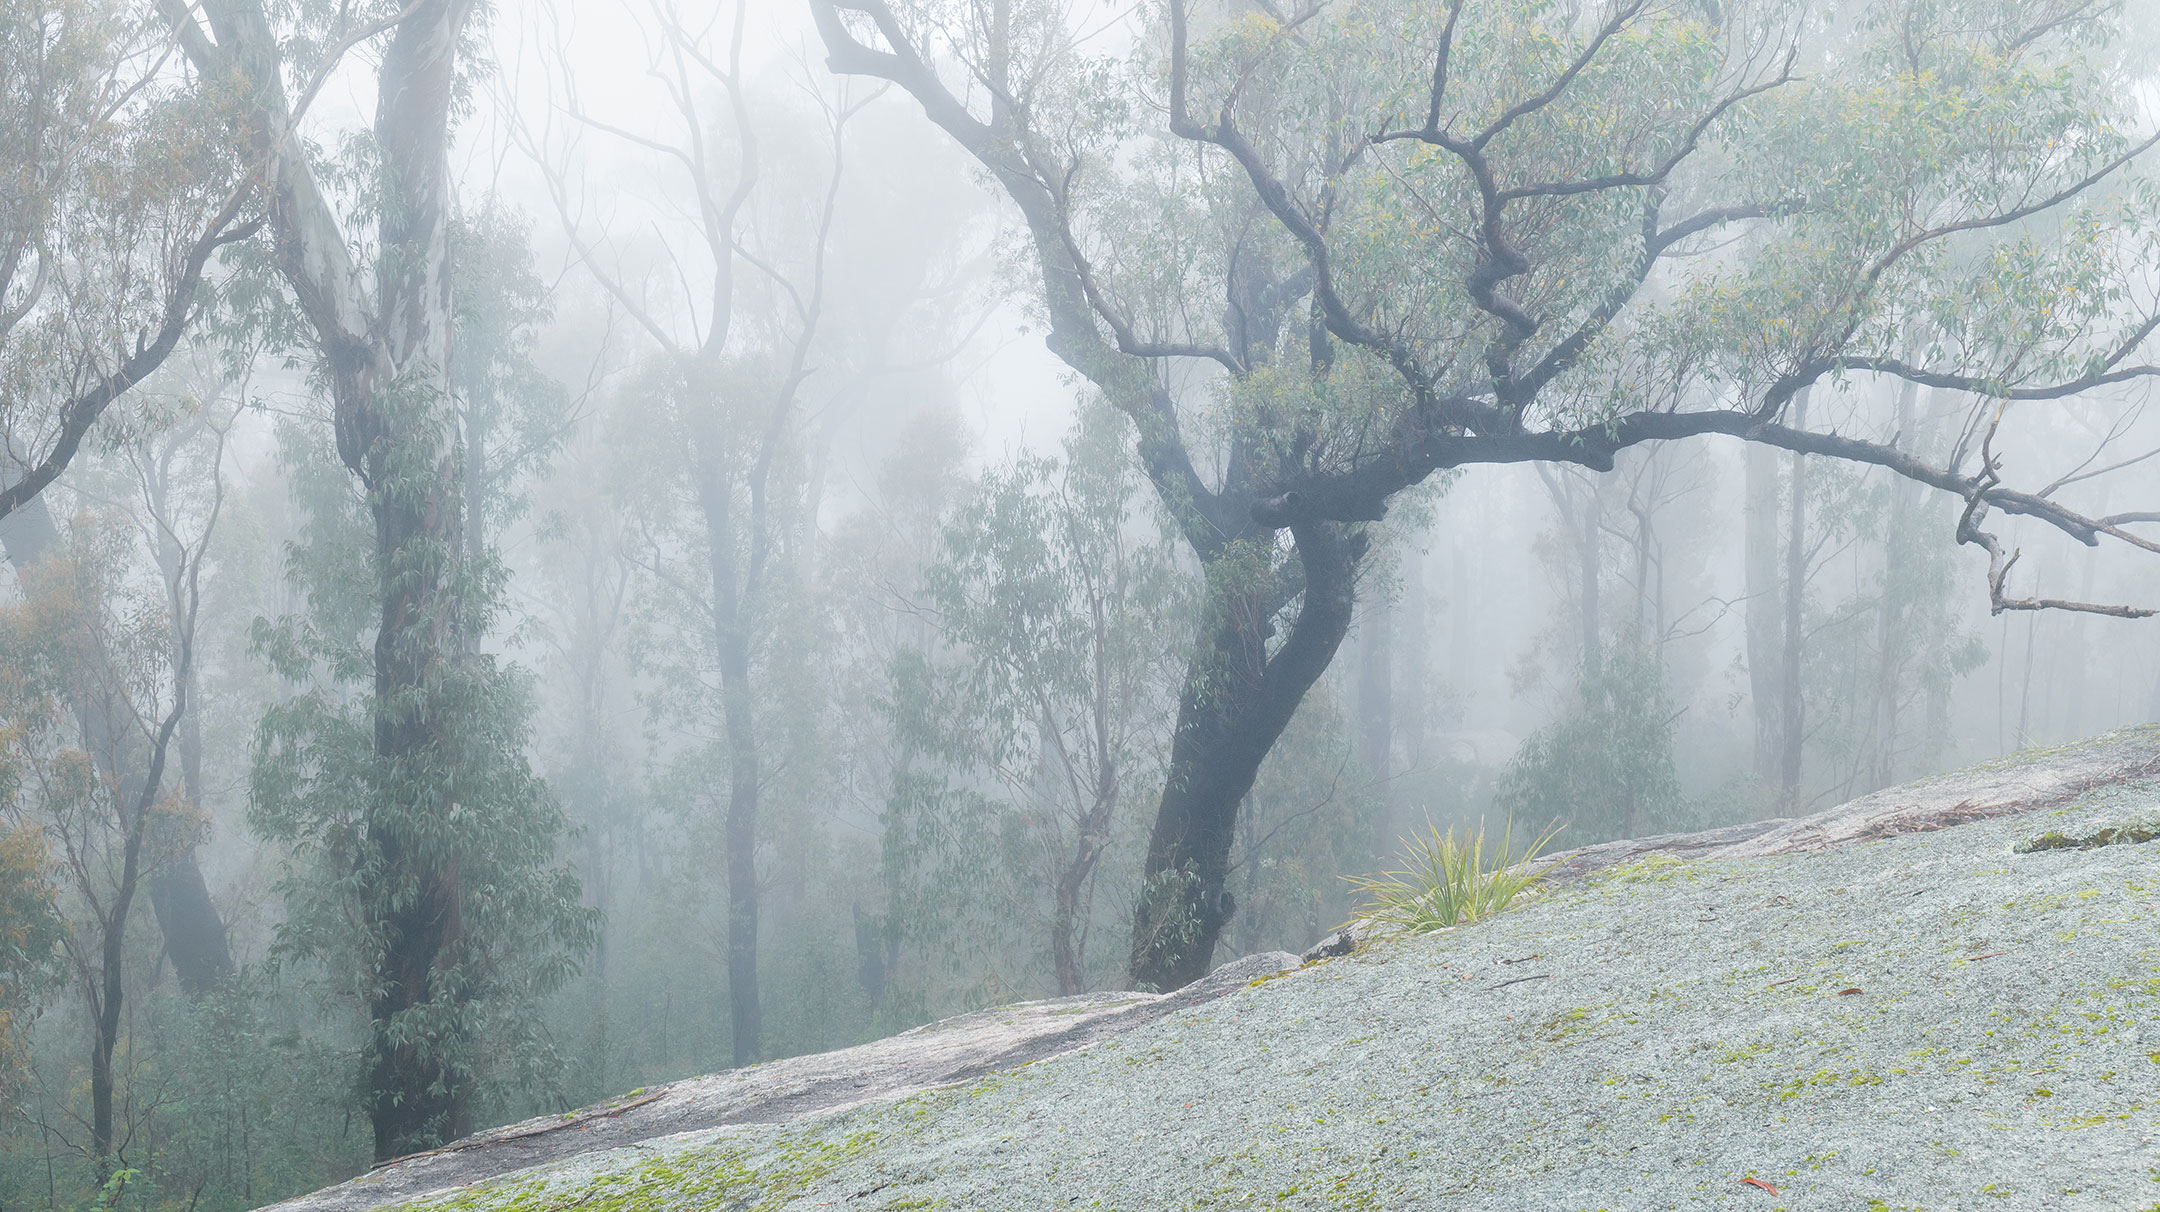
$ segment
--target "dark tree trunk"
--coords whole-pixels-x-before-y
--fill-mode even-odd
[[[1185,677],[1172,745],[1170,766],[1144,868],[1144,884],[1135,915],[1131,970],[1136,983],[1160,990],[1179,988],[1205,974],[1222,930],[1236,906],[1224,888],[1238,811],[1267,753],[1284,730],[1305,694],[1331,661],[1349,627],[1363,537],[1334,522],[1292,527],[1302,579],[1301,603],[1288,635],[1271,657],[1267,649],[1280,588],[1226,569],[1244,563],[1235,547],[1208,567],[1211,616]]]
[[[463,674],[460,576],[466,554],[454,412],[448,386],[452,300],[448,268],[449,144],[460,53],[475,0],[414,0],[394,17],[378,62],[371,239],[351,240],[301,148],[286,137],[293,124],[281,39],[262,0],[204,0],[201,28],[188,5],[167,8],[189,60],[239,101],[235,132],[254,158],[275,239],[276,264],[308,322],[332,393],[337,454],[365,489],[374,527],[379,621],[373,656],[374,769],[361,833],[361,925],[378,952],[367,978],[369,1110],[378,1160],[427,1147],[470,1128],[472,1069],[459,1054],[471,1031],[465,1017],[476,991],[463,969],[462,894],[457,860],[442,841],[458,806],[455,687]],[[353,251],[355,243],[372,247],[372,292]]]
[[[385,949],[371,1002],[370,1115],[378,1160],[430,1146],[471,1131],[473,1070],[456,1055],[470,1029],[458,1022],[477,993],[463,969],[462,889],[458,863],[431,841],[434,823],[457,809],[445,775],[461,766],[443,689],[458,680],[467,637],[459,586],[466,536],[453,400],[449,391],[448,144],[457,41],[471,10],[468,0],[422,0],[398,26],[384,55],[376,126],[386,182],[396,193],[383,212],[372,348],[343,350],[344,336],[317,323],[333,368],[339,453],[367,487],[375,531],[380,617],[374,655],[375,751],[383,776],[371,791],[378,803],[366,830],[375,857],[369,927]],[[416,1032],[398,1019],[425,1005],[453,1018],[449,1026]]]
[[[1045,293],[1051,353],[1095,384],[1135,425],[1139,459],[1204,568],[1211,614],[1197,635],[1181,695],[1168,770],[1135,909],[1131,970],[1135,983],[1173,988],[1204,975],[1235,901],[1223,886],[1238,813],[1265,756],[1337,650],[1349,625],[1357,569],[1366,542],[1357,522],[1310,518],[1278,487],[1260,502],[1261,477],[1292,471],[1248,439],[1234,440],[1219,487],[1204,483],[1181,434],[1178,408],[1153,358],[1107,340],[1074,258],[1063,200],[1051,185],[1066,174],[1044,168],[1021,113],[1001,96],[990,123],[979,121],[910,47],[905,55],[863,56],[835,5],[816,1],[811,8],[836,70],[886,76],[909,90],[931,116],[990,170],[1026,218]],[[1311,293],[1310,276],[1272,272],[1259,256],[1237,259],[1225,282],[1225,329],[1239,365],[1250,369],[1270,360],[1288,311]],[[1302,605],[1288,637],[1270,657],[1271,620],[1288,601],[1271,558],[1275,529],[1289,529],[1302,573]],[[1315,302],[1310,335],[1312,366],[1323,374],[1332,361],[1332,339]],[[1003,51],[992,52],[992,91],[1007,67]],[[1378,519],[1377,507],[1353,518]]]
[[[163,935],[166,953],[184,991],[194,997],[210,991],[234,973],[225,926],[216,910],[196,857],[196,838],[184,832],[186,823],[161,818],[152,824],[155,852],[164,857],[149,872],[148,885],[153,911]],[[191,709],[180,717],[175,738],[179,742],[181,786],[186,804],[198,811],[203,803],[202,744],[199,712]],[[185,607],[180,591],[184,555],[169,533],[157,544],[157,558],[169,591],[169,605],[177,621]],[[192,661],[180,661],[181,637],[176,630],[173,640],[176,668],[186,663],[186,700],[195,701]],[[165,513],[166,484],[162,472],[152,485],[156,510]]]
[[[125,930],[138,880],[142,822],[137,822],[128,831],[120,885],[105,919],[101,922],[100,968],[96,976],[98,987],[93,1003],[94,1014],[91,1089],[93,1105],[92,1126],[92,1151],[103,1167],[112,1152],[114,1136],[114,1079],[112,1063],[120,1025],[124,991]]]
[[[196,996],[212,991],[234,973],[226,928],[212,898],[192,843],[164,857],[148,879],[153,914],[164,940],[166,954],[183,991]]]
[[[114,1136],[114,1077],[112,1063],[122,1017],[126,929],[142,875],[142,850],[165,771],[168,751],[176,726],[187,710],[191,655],[185,643],[176,652],[173,708],[146,742],[147,754],[143,774],[134,789],[116,791],[123,838],[121,872],[110,902],[99,917],[99,967],[95,974],[83,974],[94,982],[90,998],[93,1021],[92,1088],[92,1146],[102,1177],[109,1175]]]
[[[462,1136],[470,1127],[472,1089],[465,1073],[448,1062],[443,1038],[416,1041],[391,1026],[403,1014],[430,1003],[458,1013],[473,992],[455,983],[463,930],[458,869],[431,848],[425,836],[428,819],[454,809],[439,779],[455,763],[438,696],[462,645],[455,579],[463,541],[457,470],[442,416],[386,425],[371,445],[366,471],[375,523],[381,611],[375,650],[375,751],[387,775],[372,793],[385,802],[367,826],[374,855],[371,932],[385,945],[377,992],[368,1005],[372,1024],[370,1110],[378,1160]]]

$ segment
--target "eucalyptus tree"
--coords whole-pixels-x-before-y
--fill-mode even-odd
[[[1955,683],[1987,661],[1988,652],[1955,592],[1955,544],[1942,523],[1944,501],[1933,508],[1910,481],[1888,477],[1862,466],[1820,462],[1787,470],[1786,573],[1776,604],[1791,639],[1777,661],[1782,716],[1798,704],[1799,718],[1787,721],[1792,783],[1780,788],[1790,801],[1827,795],[1832,802],[1890,785],[1919,758],[1923,765],[1947,742],[1947,708]],[[1909,451],[1941,453],[1956,437],[1942,432],[1943,392],[1926,392],[1930,407],[1923,413],[1918,387],[1906,383],[1884,404],[1895,419],[1892,440]],[[1796,516],[1789,500],[1795,491],[1805,493],[1805,511]]]
[[[19,569],[29,569],[63,547],[61,530],[39,495],[71,465],[110,408],[157,372],[202,322],[220,250],[256,233],[251,184],[216,139],[210,104],[169,70],[170,32],[136,5],[103,0],[25,0],[0,10],[0,547]],[[233,971],[225,932],[191,849],[158,869],[151,897],[180,979],[193,992],[208,989]],[[112,778],[138,783],[144,756],[128,745],[125,722],[100,718],[95,702],[73,704],[79,727],[117,742],[92,747]],[[123,435],[158,427],[162,418],[150,410],[129,417]]]
[[[155,873],[173,859],[160,819],[188,811],[184,798],[171,794],[166,773],[192,691],[202,568],[222,504],[223,429],[196,424],[128,452],[140,536],[108,509],[86,509],[71,529],[67,549],[39,565],[27,579],[25,601],[5,614],[0,641],[9,668],[5,762],[23,772],[30,809],[54,847],[70,896],[65,950],[90,1030],[90,1154],[109,1171],[115,1151],[115,1055],[122,1039],[130,925]],[[104,734],[84,734],[60,704],[95,702],[95,717],[116,725]],[[175,459],[194,465],[200,490],[183,494],[168,491]],[[140,755],[143,768],[123,780],[127,762],[98,748],[126,749]],[[154,585],[135,573],[145,567],[158,570]]]
[[[329,430],[353,500],[326,494],[311,525],[321,550],[297,549],[293,569],[321,618],[262,629],[262,647],[282,675],[308,688],[265,717],[253,779],[251,820],[312,867],[287,879],[286,946],[327,963],[368,1016],[366,1098],[377,1157],[390,1157],[468,1131],[486,1060],[476,1041],[496,1029],[538,1054],[520,1004],[561,981],[591,935],[572,880],[554,864],[562,817],[523,757],[529,707],[519,678],[469,641],[485,631],[502,593],[498,566],[468,546],[452,378],[457,295],[449,258],[453,224],[449,143],[468,94],[481,6],[473,0],[277,5],[255,0],[161,0],[159,7],[206,94],[219,102],[229,145],[261,187],[277,272],[302,352],[329,399]],[[372,127],[333,149],[302,135],[301,122],[349,51],[369,47],[377,106]],[[374,603],[371,637],[344,633],[336,602],[356,591]],[[344,526],[364,528],[358,567],[333,565]]]
[[[1873,464],[1964,500],[1957,537],[1988,551],[1993,609],[2114,609],[2015,594],[1994,513],[2021,514],[2091,545],[2105,538],[2160,552],[2122,516],[2096,516],[2005,482],[2004,414],[2160,372],[2145,362],[2160,315],[2126,292],[2153,258],[2151,194],[2131,179],[2133,162],[2152,145],[2113,47],[2127,16],[2077,0],[1882,1],[1833,18],[1800,0],[1615,0],[1563,6],[1524,0],[1340,0],[1298,6],[1170,0],[1141,17],[1129,53],[1104,54],[1049,0],[810,0],[834,70],[896,82],[999,183],[1026,225],[1025,255],[1052,351],[1133,419],[1142,465],[1207,573],[1208,600],[1192,652],[1135,924],[1134,980],[1167,987],[1201,975],[1229,912],[1221,892],[1235,819],[1262,759],[1344,636],[1369,523],[1443,467],[1542,460],[1607,470],[1624,447],[1722,433],[1802,455]],[[1884,440],[1878,423],[1835,432],[1791,414],[1800,391],[1872,377],[1898,378],[1973,394],[1991,440],[1934,463]]]
[[[260,222],[247,216],[253,185],[216,140],[210,102],[189,90],[168,68],[171,34],[155,16],[120,0],[16,0],[0,11],[0,520],[32,500],[69,465],[106,409],[161,366],[200,316],[204,278],[220,248],[253,235]]]
[[[1025,457],[988,473],[945,528],[941,558],[928,571],[928,602],[955,654],[943,674],[955,684],[939,700],[948,710],[931,723],[954,775],[986,783],[1007,813],[1025,822],[1024,908],[1040,919],[1058,995],[1082,993],[1095,983],[1087,953],[1102,862],[1122,840],[1128,787],[1156,776],[1159,740],[1175,680],[1164,659],[1184,629],[1185,586],[1165,537],[1132,525],[1138,483],[1114,417],[1099,407],[1086,411],[1059,458]]]
[[[476,208],[453,219],[449,238],[454,309],[449,382],[456,408],[466,551],[486,551],[493,533],[525,513],[529,482],[562,443],[573,417],[564,388],[536,365],[541,329],[554,315],[551,288],[538,275],[525,220],[498,197],[488,197]]]
[[[744,67],[749,1],[737,0],[730,15],[694,22],[666,4],[652,4],[648,31],[676,130],[660,139],[619,128],[586,108],[567,67],[561,80],[574,130],[554,133],[521,123],[515,135],[542,170],[578,258],[658,351],[637,382],[652,408],[642,420],[662,474],[638,476],[636,507],[650,524],[684,505],[698,534],[686,553],[651,535],[649,566],[705,631],[687,651],[716,675],[727,797],[722,831],[727,893],[726,962],[734,1063],[760,1059],[763,1029],[758,975],[760,798],[771,766],[760,689],[773,664],[773,634],[787,577],[784,553],[802,518],[789,504],[801,494],[789,468],[800,462],[805,387],[827,312],[827,264],[843,173],[847,126],[861,99],[817,97],[831,158],[819,197],[802,208],[777,196],[769,128]],[[597,131],[659,158],[682,175],[693,220],[683,249],[671,249],[681,294],[632,275],[605,235],[581,223],[566,163],[580,135]],[[680,264],[686,252],[696,257],[696,280]],[[708,112],[707,97],[718,97],[720,113]]]

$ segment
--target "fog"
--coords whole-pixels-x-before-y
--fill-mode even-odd
[[[1356,880],[1396,868],[1407,840],[1482,836],[1506,856],[1809,813],[1944,770],[2160,719],[2160,363],[2154,64],[2160,9],[2071,3],[1683,4],[1210,0],[1160,5],[974,0],[296,4],[6,0],[0,194],[0,940],[0,1206],[252,1208],[485,1127],[697,1073],[845,1046],[987,1005],[1113,988],[1171,989],[1241,954],[1306,950],[1361,910]]]

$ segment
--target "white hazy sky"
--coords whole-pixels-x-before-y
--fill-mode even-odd
[[[563,72],[574,78],[580,102],[589,113],[632,133],[669,138],[674,115],[661,83],[653,74],[652,17],[660,0],[532,0],[499,6],[491,35],[498,72],[461,142],[462,172],[469,195],[495,191],[514,200],[534,218],[534,240],[544,259],[563,264],[568,252],[558,220],[530,161],[514,149],[509,126],[512,107],[529,127],[541,123],[552,108],[560,126]],[[959,403],[978,433],[977,455],[994,459],[1024,445],[1047,448],[1062,436],[1072,403],[1061,369],[1036,336],[1015,336],[1022,319],[1016,306],[986,323],[960,358]],[[683,182],[652,156],[620,140],[588,136],[581,141],[584,196],[596,226],[657,231],[670,220],[660,199],[683,198]],[[804,0],[740,0],[748,5],[745,74],[768,88],[834,88]],[[675,5],[679,14],[710,14],[716,45],[724,42],[736,5]],[[1080,0],[1075,11],[1098,25],[1113,25],[1133,7]],[[895,91],[886,102],[908,115],[924,140],[944,141],[912,101]],[[985,212],[1003,218],[1002,199],[985,199]],[[896,238],[907,238],[905,217],[894,216]]]

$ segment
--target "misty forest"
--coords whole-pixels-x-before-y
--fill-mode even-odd
[[[1462,835],[1512,854],[1801,815],[1919,776],[2160,717],[2160,271],[2160,10],[2137,0],[0,0],[0,1208],[239,1210],[309,1190],[480,1129],[686,1076],[861,1043],[968,1009],[1102,989],[1174,990],[1238,955],[1314,946],[1414,841]]]

